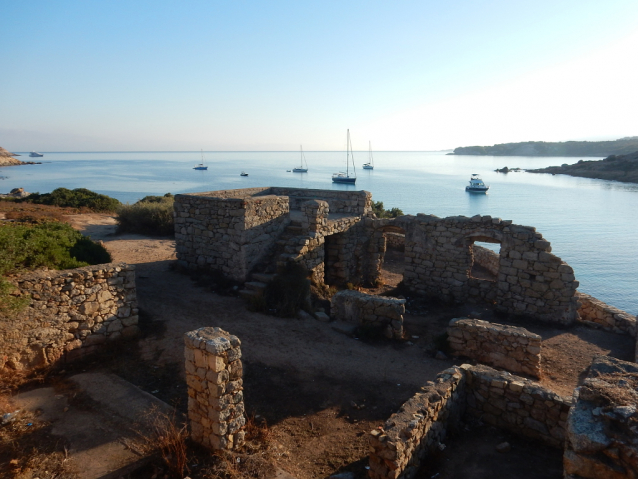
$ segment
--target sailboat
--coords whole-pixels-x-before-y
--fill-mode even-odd
[[[373,170],[374,169],[374,165],[372,152],[371,147],[371,142],[369,142],[369,162],[364,164],[363,165],[363,169],[369,170]]]
[[[201,163],[199,164],[195,167],[192,169],[199,170],[207,170],[208,167],[204,165],[203,152],[203,150],[199,150],[201,151]]]
[[[308,172],[308,168],[307,164],[302,148],[301,144],[300,146],[301,158],[300,166],[298,167],[293,168],[292,172],[299,173],[306,173]],[[305,167],[304,169],[304,165],[305,163]]]
[[[333,173],[332,177],[332,181],[336,183],[355,184],[356,180],[356,171],[354,165],[354,161],[349,131],[349,128],[347,131],[347,146],[346,172]],[[351,160],[353,167],[353,172],[354,176],[349,176],[349,166]]]

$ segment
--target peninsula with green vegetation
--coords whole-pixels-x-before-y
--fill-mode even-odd
[[[527,172],[536,173],[564,174],[572,176],[627,182],[638,183],[638,151],[627,155],[612,155],[602,160],[581,160],[574,164],[564,164],[560,166],[551,166],[546,168],[527,170]]]
[[[456,147],[451,155],[511,156],[538,156],[542,157],[553,156],[607,157],[611,155],[628,155],[638,150],[638,136],[632,136],[610,141],[582,141],[550,142],[534,141],[498,144],[491,146]]]

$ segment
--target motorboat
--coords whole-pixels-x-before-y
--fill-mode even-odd
[[[350,138],[349,129],[347,131],[347,145],[346,170],[345,174],[344,172],[334,173],[332,176],[332,182],[336,183],[347,184],[355,184],[356,180],[356,173],[352,151],[352,147]],[[355,176],[350,176],[349,171],[349,165],[352,161],[353,169],[353,175]]]
[[[43,157],[44,155],[34,151],[32,151],[29,155],[29,157]]]
[[[243,170],[240,174],[240,176],[245,177],[249,176],[247,175],[249,174],[244,171]]]
[[[307,163],[301,146],[300,144],[301,159],[300,166],[292,169],[292,172],[299,173],[306,173],[308,172],[308,168]]]
[[[369,162],[364,164],[363,164],[362,168],[366,170],[373,170],[374,168],[374,164],[372,152],[371,147],[371,142],[369,142]]]
[[[491,186],[485,184],[478,174],[472,174],[469,183],[466,187],[466,191],[472,192],[483,193],[487,192]]]

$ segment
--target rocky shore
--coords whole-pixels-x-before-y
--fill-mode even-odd
[[[526,170],[531,173],[540,173],[563,174],[578,177],[582,177],[627,182],[638,183],[638,151],[633,153],[625,155],[612,155],[602,160],[593,160],[589,161],[581,160],[574,164],[564,164],[560,166],[551,166],[546,168]]]
[[[25,164],[25,163],[13,157],[12,153],[1,147],[0,148],[0,166],[9,166]]]

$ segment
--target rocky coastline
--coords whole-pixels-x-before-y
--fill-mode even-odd
[[[571,176],[609,180],[634,183],[638,183],[638,151],[627,155],[612,155],[602,160],[591,160],[589,161],[581,160],[574,164],[564,164],[560,166],[551,166],[546,168],[526,170],[527,172],[534,173],[566,174]]]
[[[16,165],[27,164],[15,158],[14,158],[12,153],[1,147],[0,148],[0,167],[5,166],[12,166]]]
[[[453,152],[447,154],[454,155],[505,156],[537,156],[541,157],[554,156],[596,157],[606,157],[610,155],[626,155],[638,150],[638,136],[621,138],[611,141],[580,141],[552,142],[532,141],[512,143],[496,144],[492,146],[472,146],[455,148]]]

